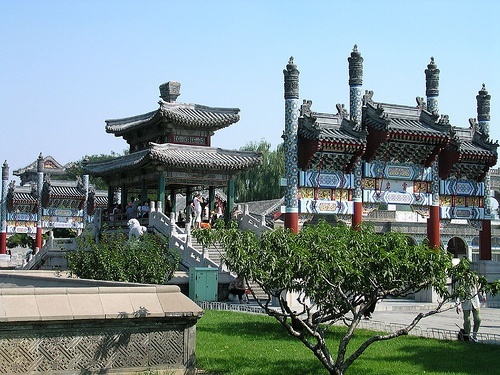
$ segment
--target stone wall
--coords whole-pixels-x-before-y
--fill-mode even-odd
[[[178,287],[168,285],[150,285],[106,282],[56,277],[54,273],[11,271],[0,273],[1,292],[0,299],[0,374],[82,374],[113,373],[124,374],[142,371],[153,371],[158,374],[195,374],[195,362],[196,322],[202,316],[203,310],[181,293]]]

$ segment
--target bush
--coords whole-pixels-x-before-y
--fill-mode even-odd
[[[137,239],[128,240],[122,232],[103,234],[99,243],[95,243],[89,236],[78,237],[78,250],[67,253],[68,265],[72,274],[81,278],[114,281],[156,284],[162,284],[172,278],[174,272],[177,268],[180,260],[178,253],[168,249],[168,241],[165,237],[147,233]]]

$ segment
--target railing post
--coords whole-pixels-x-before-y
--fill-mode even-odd
[[[49,249],[52,249],[54,246],[54,239],[53,232],[51,229],[49,232],[49,236],[48,245]]]
[[[191,246],[192,241],[191,240],[191,224],[190,219],[188,222],[187,220],[185,225],[186,233],[186,246]]]
[[[175,216],[175,212],[171,211],[173,212],[170,212],[170,234],[172,235],[176,235],[177,233],[176,229]]]

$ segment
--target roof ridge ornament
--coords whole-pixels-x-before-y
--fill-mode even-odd
[[[345,106],[344,104],[336,103],[337,113],[341,119],[347,119],[349,118],[349,114],[345,108]]]
[[[300,108],[300,116],[303,117],[311,117],[312,112],[311,109],[312,104],[312,100],[308,100],[304,99],[302,104]]]
[[[178,82],[173,81],[169,81],[159,86],[160,93],[160,97],[166,102],[172,103],[176,101],[177,97],[180,96],[180,90],[181,84]]]
[[[374,93],[374,91],[370,90],[365,90],[365,93],[363,97],[363,105],[366,106],[369,102],[369,104],[374,105],[373,97]]]
[[[421,111],[425,109],[426,109],[426,103],[424,98],[422,97],[418,97],[417,95],[416,100],[417,104],[417,108]]]
[[[442,114],[439,119],[438,121],[439,125],[449,125],[449,116],[444,114]]]

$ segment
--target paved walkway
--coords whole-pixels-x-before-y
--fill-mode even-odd
[[[362,326],[372,329],[378,329],[385,331],[389,328],[396,329],[410,324],[419,313],[431,310],[434,305],[426,303],[417,303],[412,301],[402,300],[385,300],[378,303],[370,321],[362,321]],[[463,324],[463,316],[461,312],[457,314],[455,308],[430,316],[423,318],[410,334],[441,339],[448,339],[455,340],[459,329]],[[480,309],[482,322],[479,330],[478,337],[478,342],[500,344],[500,308],[492,308],[484,307]]]
[[[397,330],[410,324],[419,313],[430,311],[434,306],[433,304],[416,302],[405,300],[385,300],[378,303],[371,320],[361,320],[360,327],[379,331],[388,332]],[[441,339],[456,340],[458,331],[463,323],[462,313],[457,314],[455,308],[430,316],[423,318],[414,329],[410,331],[410,335]],[[490,343],[500,345],[500,308],[493,308],[483,307],[481,310],[482,323],[478,334],[478,341],[481,343]],[[242,311],[256,313],[263,313],[259,306],[254,303],[241,305],[237,303],[211,302],[199,302],[200,306],[204,309],[229,310]]]

